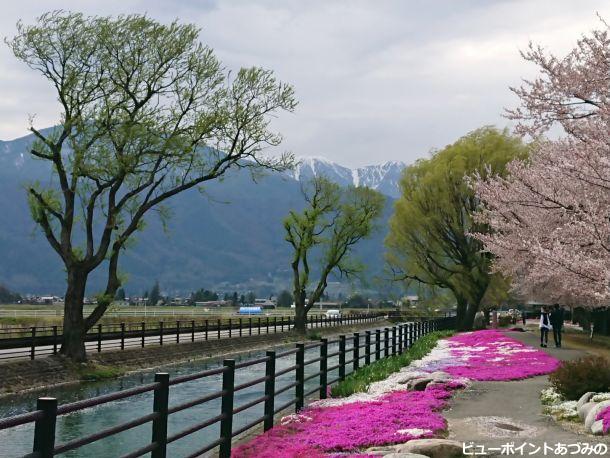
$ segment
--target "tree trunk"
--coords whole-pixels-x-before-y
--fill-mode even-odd
[[[462,326],[464,331],[469,331],[473,329],[474,321],[476,313],[478,312],[479,306],[471,303],[467,305],[463,321],[462,322]]]
[[[60,353],[76,362],[82,362],[86,360],[85,339],[86,331],[86,327],[83,315],[83,304],[88,273],[81,270],[75,269],[68,270],[67,283],[67,289],[65,295],[63,330],[63,340]]]
[[[295,313],[295,328],[296,332],[302,335],[305,335],[307,331],[306,323],[307,317],[307,312],[304,304],[296,304]]]
[[[467,303],[464,299],[457,297],[456,320],[456,330],[461,331],[465,330],[464,328],[464,324],[467,307]]]

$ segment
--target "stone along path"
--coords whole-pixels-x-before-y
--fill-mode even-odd
[[[540,400],[540,391],[548,386],[548,377],[544,375],[522,380],[512,381],[484,381],[474,382],[464,390],[456,391],[450,409],[443,413],[448,422],[449,438],[466,443],[472,442],[474,451],[476,446],[483,446],[487,452],[487,456],[508,456],[506,447],[503,454],[497,450],[512,442],[518,447],[525,443],[522,454],[516,449],[512,456],[562,456],[554,451],[557,444],[575,444],[579,442],[600,443],[610,444],[609,436],[601,437],[584,434],[581,424],[569,425],[573,430],[562,427],[549,416],[543,414],[543,407]],[[585,352],[564,347],[559,349],[552,346],[540,349],[562,361],[573,359],[583,356]],[[537,332],[506,332],[507,335],[527,345],[540,348]],[[544,452],[544,443],[554,448],[553,452]],[[536,453],[537,446],[542,448]]]

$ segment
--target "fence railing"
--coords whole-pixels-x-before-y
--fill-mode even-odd
[[[290,316],[251,317],[210,320],[182,320],[170,322],[164,321],[156,322],[98,324],[89,331],[85,338],[87,352],[98,352],[110,350],[119,350],[171,343],[206,341],[216,339],[288,332],[294,326],[294,317]],[[57,353],[63,339],[61,326],[35,326],[31,327],[0,327],[0,360],[28,357],[33,360],[38,356],[46,356]],[[351,314],[339,316],[311,315],[307,316],[307,326],[312,329],[353,324],[371,323],[384,315],[380,313],[368,313],[366,314]]]
[[[390,328],[370,330],[350,336],[341,335],[337,340],[322,339],[311,343],[298,343],[294,349],[280,352],[268,351],[264,357],[238,363],[231,359],[224,360],[221,367],[196,373],[170,378],[168,373],[157,373],[152,383],[117,392],[58,406],[57,399],[49,397],[38,398],[36,411],[0,420],[0,431],[34,422],[32,453],[21,456],[44,458],[67,452],[146,424],[150,424],[151,441],[136,450],[126,451],[122,458],[134,458],[150,453],[152,458],[166,458],[168,445],[181,440],[192,434],[214,425],[220,425],[218,438],[204,444],[186,456],[197,457],[216,449],[221,458],[230,458],[234,438],[261,424],[266,431],[273,427],[275,415],[293,406],[296,412],[302,409],[307,398],[316,397],[323,399],[327,397],[329,387],[345,378],[348,373],[377,360],[400,354],[424,335],[434,331],[453,328],[454,318],[443,318],[423,322],[399,324]],[[137,418],[57,445],[55,432],[58,417],[92,407],[140,395],[147,392],[153,392],[151,411]],[[217,391],[171,406],[169,402],[171,388],[197,379],[222,375],[222,385]],[[168,434],[168,419],[172,414],[220,399],[220,411],[172,434]],[[262,405],[262,415],[237,428],[233,426],[235,416],[248,409]],[[261,395],[241,405],[235,405],[235,394],[247,388],[262,385]],[[265,364],[265,376],[238,382],[238,377],[252,372],[252,366]],[[276,362],[283,358],[293,358],[294,365],[276,371]],[[278,395],[294,390],[288,401],[278,405]],[[305,377],[305,367],[316,364],[318,371]],[[275,383],[284,379],[287,373],[294,381],[280,387]],[[315,387],[306,390],[306,381],[317,380]],[[307,351],[316,353],[314,358],[306,359]],[[338,364],[329,365],[329,361],[338,357]],[[329,352],[329,348],[337,344],[338,350]]]

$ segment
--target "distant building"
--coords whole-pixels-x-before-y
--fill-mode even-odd
[[[196,301],[194,306],[211,307],[216,307],[227,306],[232,304],[231,301],[222,300],[219,300],[215,301]]]
[[[254,306],[260,307],[263,309],[276,308],[276,302],[272,300],[268,299],[255,299],[255,303]]]

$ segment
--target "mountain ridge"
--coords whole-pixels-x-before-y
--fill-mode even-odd
[[[383,267],[383,240],[387,232],[387,224],[398,189],[397,182],[404,165],[398,162],[351,169],[324,158],[316,157],[302,160],[296,170],[281,174],[269,173],[255,182],[246,170],[233,170],[221,181],[209,182],[203,194],[194,190],[185,192],[167,202],[173,216],[169,222],[169,236],[159,220],[151,215],[146,218],[148,227],[137,236],[137,243],[121,257],[121,270],[128,278],[126,290],[139,295],[157,279],[166,291],[186,292],[204,287],[221,291],[254,290],[262,294],[288,286],[290,279],[290,249],[284,238],[282,221],[290,209],[302,209],[301,181],[319,173],[343,185],[364,185],[373,187],[388,196],[380,230],[357,247],[357,256],[369,266],[369,278],[380,273]],[[30,135],[10,141],[0,141],[0,210],[4,217],[0,219],[0,283],[22,293],[44,293],[63,294],[65,275],[60,260],[30,218],[24,183],[35,181],[47,182],[54,179],[46,162],[32,158],[28,151],[34,136]],[[88,295],[103,288],[103,276],[99,271],[90,278]]]

